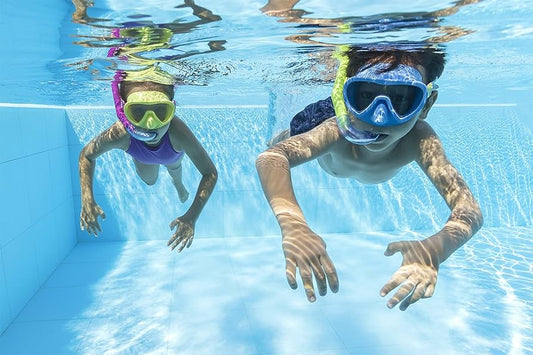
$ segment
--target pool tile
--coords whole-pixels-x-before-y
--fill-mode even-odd
[[[80,242],[74,247],[68,256],[64,259],[63,263],[106,263],[115,260],[127,246],[127,242],[122,241],[118,242],[95,243],[85,242]]]
[[[61,261],[67,254],[60,255],[58,251],[66,249],[61,245],[68,241],[66,240],[58,239],[55,229],[55,219],[53,213],[39,220],[26,232],[29,236],[32,249],[37,256],[35,259],[37,270],[39,286],[43,284]],[[55,247],[50,247],[52,245]]]
[[[0,215],[0,224],[2,227],[2,233],[0,233],[0,246],[4,246],[11,240],[19,235],[24,231],[29,228],[31,222],[29,211],[29,195],[27,190],[28,181],[26,173],[26,163],[25,159],[19,159],[0,164],[0,194],[2,201],[2,205],[10,207],[4,209]]]
[[[47,121],[46,129],[47,139],[49,143],[49,149],[52,150],[61,147],[65,147],[68,145],[67,130],[66,124],[67,118],[66,113],[64,109],[57,109],[55,110],[49,110],[51,116]]]
[[[49,169],[50,173],[49,178],[51,194],[51,203],[53,207],[56,207],[67,199],[72,197],[71,167],[68,158],[69,154],[67,145],[50,151],[48,153],[49,164],[50,168]]]
[[[272,235],[280,232],[275,218],[266,200],[262,191],[255,190],[253,191],[226,191],[224,197],[224,208],[223,210],[225,222],[224,229],[224,236],[228,237],[245,236],[251,236]]]
[[[279,300],[280,302],[284,302],[285,298],[294,292],[288,286],[285,275],[285,263],[283,253],[281,247],[281,237],[238,237],[236,238],[228,238],[228,257],[232,263],[235,274],[236,286],[239,290],[240,296],[247,307],[252,307],[258,305],[262,305],[265,299]]]
[[[210,197],[206,205],[202,211],[197,221],[195,229],[195,238],[212,237],[223,237],[225,221],[223,212],[224,208],[223,204],[224,200],[224,193],[219,191],[214,191]],[[190,199],[195,198],[191,194]]]
[[[21,111],[17,108],[5,107],[0,107],[0,115],[2,118],[2,126],[4,131],[10,133],[5,135],[2,140],[2,149],[0,149],[0,165],[5,162],[23,157],[25,154],[22,149],[18,149],[21,145],[21,137],[23,133],[20,120]]]
[[[2,353],[9,354],[74,354],[79,344],[79,338],[89,326],[89,320],[67,320],[14,323],[0,336],[0,349]]]
[[[88,286],[46,288],[41,288],[27,304],[15,320],[16,322],[75,319],[88,318],[95,317],[100,306],[101,298],[97,285],[90,285]]]
[[[179,255],[175,255],[176,263],[174,267],[171,309],[185,309],[189,311],[203,312],[206,308],[213,309],[233,309],[237,307],[242,307],[242,303],[236,277],[236,272],[228,257],[228,252],[224,238],[205,238],[194,242],[189,250],[185,250]]]
[[[257,348],[255,339],[250,324],[243,306],[239,308],[233,308],[229,309],[219,308],[212,309],[208,308],[201,312],[190,312],[186,307],[173,309],[170,320],[170,325],[167,332],[168,348],[168,354],[241,354],[250,355],[259,353]]]
[[[5,277],[5,272],[4,265],[2,257],[2,253],[0,251],[0,334],[2,334],[2,331],[8,326],[12,319],[10,315],[9,308],[7,291],[7,287]]]
[[[45,288],[64,288],[95,285],[105,281],[104,278],[111,269],[112,271],[115,261],[105,261],[103,262],[93,263],[87,262],[79,263],[62,263],[56,268],[51,276],[43,286]]]
[[[1,249],[5,270],[5,276],[10,313],[11,317],[14,318],[38,289],[39,285],[39,275],[35,252],[33,245],[34,235],[28,231],[26,231]]]
[[[29,204],[27,209],[31,220],[34,221],[41,218],[51,212],[52,208],[52,196],[50,176],[50,165],[47,151],[28,156],[25,160],[26,165],[25,168],[27,176],[28,184],[26,188],[29,198]]]
[[[260,354],[290,354],[294,353],[311,354],[326,352],[343,354],[347,352],[344,343],[327,321],[319,307],[315,304],[301,304],[303,305],[285,303],[281,298],[275,302],[266,302],[264,306],[247,308],[247,312],[256,344]]]
[[[368,303],[360,304],[356,302],[348,303],[345,302],[334,305],[328,305],[323,307],[325,317],[348,348],[358,348],[362,349],[375,347],[396,345],[400,346],[405,344],[405,339],[413,339],[412,350],[414,350],[418,339],[420,339],[420,334],[418,330],[418,319],[396,309],[389,310],[385,305],[377,303],[373,304]]]
[[[129,313],[110,317],[92,319],[89,327],[79,334],[77,341],[79,344],[78,349],[78,353],[85,354],[107,354],[111,353],[130,354],[167,354],[167,342],[166,335],[170,330],[168,316],[160,318],[153,317],[148,317],[144,314]]]
[[[63,260],[77,243],[74,215],[72,198],[68,198],[53,211],[53,215],[55,223],[54,232],[54,240],[57,241],[57,246],[56,251],[60,261]]]
[[[40,110],[21,108],[22,112],[20,117],[22,129],[24,133],[21,137],[19,145],[24,153],[26,155],[30,155],[44,152],[50,149],[50,143],[47,136],[49,122],[54,122],[54,115],[63,114],[62,112],[54,110]]]

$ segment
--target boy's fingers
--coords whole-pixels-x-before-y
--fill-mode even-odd
[[[169,225],[169,226],[171,230],[175,228],[175,226],[179,223],[177,222],[179,221],[176,220],[172,221]]]
[[[317,283],[317,287],[320,295],[322,296],[326,295],[327,291],[327,287],[326,276],[322,267],[319,263],[317,259],[312,264],[311,262],[311,267]]]
[[[402,304],[400,310],[405,310],[409,305],[413,304],[421,299],[425,293],[426,287],[422,286],[422,284],[418,284],[410,296],[406,298]],[[404,307],[403,303],[407,303]]]
[[[295,263],[291,260],[287,258],[286,259],[286,275],[289,286],[293,289],[297,289],[297,283],[295,275],[296,271],[296,267]]]
[[[173,243],[177,236],[175,235],[174,235],[168,240],[167,245],[168,246],[169,246]]]
[[[401,251],[402,251],[404,242],[391,242],[393,243],[389,243],[386,250],[384,254],[386,256],[390,256],[395,254],[396,252]]]
[[[432,296],[434,292],[435,286],[432,282],[431,284],[429,284],[425,290],[423,297],[424,298],[428,298],[432,297]]]
[[[394,289],[403,282],[407,279],[407,275],[397,272],[392,277],[382,288],[380,291],[380,294],[382,297],[386,295],[392,290]]]
[[[171,250],[174,250],[179,244],[179,239],[175,239],[171,245]]]
[[[403,300],[399,307],[399,308],[401,311],[405,311],[410,305],[417,302],[412,300],[412,294],[410,294]]]
[[[314,291],[313,283],[312,280],[311,271],[309,265],[302,265],[298,264],[300,274],[307,297],[310,302],[315,302],[316,298]]]
[[[328,255],[327,254],[320,257],[321,263],[326,273],[328,283],[331,290],[331,291],[335,293],[338,292],[339,286],[338,276],[335,268],[334,265]]]
[[[408,296],[415,286],[411,283],[407,283],[403,285],[400,288],[388,302],[387,305],[388,308],[392,308],[396,305],[406,297]]]

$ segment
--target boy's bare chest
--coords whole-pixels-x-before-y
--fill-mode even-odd
[[[388,154],[359,154],[358,151],[350,146],[345,146],[334,150],[318,159],[319,164],[325,171],[334,176],[349,178],[353,178],[363,183],[368,183],[372,184],[387,181],[397,174],[400,169],[413,160],[398,150],[394,151]]]

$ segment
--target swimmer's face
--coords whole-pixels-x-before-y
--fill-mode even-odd
[[[398,125],[388,126],[378,126],[361,121],[352,115],[352,124],[357,130],[371,132],[379,135],[378,139],[374,142],[365,145],[365,148],[371,151],[382,151],[393,146],[413,129],[419,119],[424,119],[437,96],[437,92],[433,92],[427,102],[423,109],[419,112],[410,120]],[[361,106],[359,110],[369,106],[376,97],[380,95],[384,95],[389,97],[396,112],[401,115],[408,111],[412,106],[413,100],[416,94],[416,89],[408,85],[379,85],[371,83],[361,83],[358,92],[357,101]],[[424,82],[426,80],[424,67],[417,67],[423,77]]]
[[[164,93],[157,91],[152,91],[132,90],[128,97],[124,107],[124,113],[129,122],[134,125],[137,131],[153,134],[155,138],[148,142],[158,141],[168,130],[170,123],[174,116],[175,108],[175,104]]]

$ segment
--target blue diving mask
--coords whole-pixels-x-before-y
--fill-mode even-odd
[[[423,83],[421,73],[413,67],[401,64],[397,67],[389,71],[385,71],[390,65],[385,63],[379,63],[365,67],[353,77],[347,79],[347,72],[349,61],[342,46],[339,51],[333,55],[339,59],[340,63],[331,97],[334,105],[338,126],[341,133],[349,142],[359,145],[365,145],[375,142],[380,137],[378,133],[356,129],[357,120],[376,126],[392,126],[404,123],[415,117],[422,109],[432,91],[438,88],[435,84],[431,83],[427,85]]]
[[[433,82],[427,85],[422,82],[422,75],[416,68],[402,64],[389,71],[383,72],[389,65],[384,63],[380,63],[366,68],[345,81],[343,88],[343,94],[344,102],[348,111],[361,121],[373,125],[382,127],[400,125],[414,118],[422,109],[431,93],[436,87]]]

